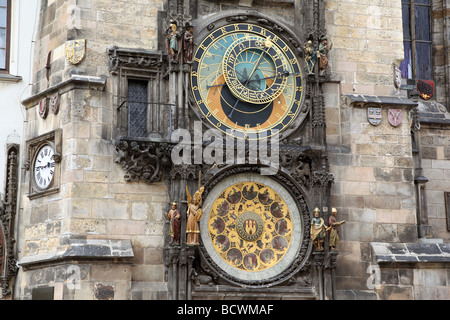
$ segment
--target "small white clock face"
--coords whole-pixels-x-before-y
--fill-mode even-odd
[[[54,173],[55,167],[55,160],[53,159],[54,151],[52,147],[48,145],[46,145],[40,149],[37,154],[34,165],[34,179],[37,187],[43,190],[49,186],[52,181]]]

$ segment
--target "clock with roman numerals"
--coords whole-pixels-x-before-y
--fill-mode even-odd
[[[46,190],[50,185],[53,179],[55,171],[55,160],[54,158],[55,152],[52,146],[48,145],[45,145],[39,149],[36,156],[34,163],[33,172],[34,181],[37,187],[41,190]]]
[[[222,131],[235,137],[255,140],[271,136],[276,132],[280,132],[286,129],[298,116],[301,111],[304,98],[302,64],[287,40],[275,32],[258,25],[249,23],[236,23],[226,25],[211,32],[200,43],[194,56],[191,73],[191,83],[194,100],[204,117],[215,127]]]
[[[24,165],[25,168],[30,171],[29,196],[31,199],[53,193],[58,192],[60,187],[60,172],[61,168],[60,163],[61,159],[62,133],[60,128],[27,141],[27,159]]]

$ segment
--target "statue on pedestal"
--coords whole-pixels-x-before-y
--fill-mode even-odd
[[[317,59],[317,55],[313,48],[311,39],[309,40],[304,48],[305,58],[306,65],[307,69],[307,74],[309,75],[313,75],[314,73],[314,67]]]
[[[193,198],[189,193],[187,185],[186,190],[188,206],[187,215],[187,223],[186,227],[187,239],[187,245],[199,245],[199,232],[200,234],[199,225],[199,221],[203,215],[202,202],[202,195],[205,187],[200,187],[198,191],[194,194]]]
[[[184,34],[183,40],[183,50],[184,52],[183,57],[184,63],[188,64],[192,64],[193,55],[194,51],[194,36],[193,38],[194,27],[189,24],[186,26],[186,30]]]
[[[170,24],[167,33],[166,38],[167,36],[167,50],[168,56],[171,62],[176,63],[178,63],[179,59],[178,58],[179,54],[180,42],[181,37],[180,33],[177,29],[177,24],[175,20],[170,20]]]
[[[173,245],[178,245],[180,244],[181,222],[181,215],[180,211],[177,207],[179,206],[176,202],[172,202],[171,206],[171,210],[168,212],[166,212],[166,218],[169,220],[170,224],[169,229],[169,233],[171,237],[171,242],[169,242]]]
[[[319,208],[316,207],[314,211],[314,216],[311,221],[311,238],[313,242],[315,249],[319,251],[323,250],[323,244],[326,234],[327,229],[324,220],[320,216],[320,212]]]
[[[331,214],[328,221],[329,229],[329,243],[331,250],[335,250],[337,246],[340,239],[338,233],[338,227],[345,223],[347,221],[343,220],[339,222],[336,221],[337,209],[332,207]]]
[[[319,57],[319,75],[323,75],[325,71],[328,66],[328,53],[332,48],[332,44],[329,45],[328,42],[327,37],[323,36],[320,40],[319,48],[317,54],[318,59]]]

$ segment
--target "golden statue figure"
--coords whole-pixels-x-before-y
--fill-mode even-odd
[[[202,202],[202,195],[205,187],[200,187],[198,191],[197,191],[192,198],[186,185],[186,190],[188,206],[187,215],[187,223],[186,227],[187,239],[187,245],[199,245],[199,232],[200,234],[199,225],[199,221],[203,215]]]

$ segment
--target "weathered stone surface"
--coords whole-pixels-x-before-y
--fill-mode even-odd
[[[117,258],[133,258],[134,255],[130,240],[92,240],[72,239],[67,242],[68,246],[63,247],[58,251],[34,255],[23,257],[18,263],[25,268],[35,264],[45,263],[63,260],[70,258],[110,259]]]
[[[115,291],[115,287],[114,283],[95,283],[94,288],[94,296],[95,300],[114,300]]]
[[[371,242],[371,246],[376,260],[378,264],[391,263],[402,263],[406,262],[411,263],[450,263],[450,244],[446,243],[397,243],[393,244],[391,243]]]

